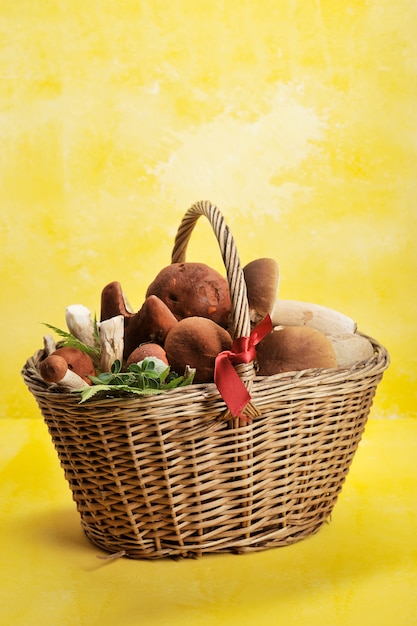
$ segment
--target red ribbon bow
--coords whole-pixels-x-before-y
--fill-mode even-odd
[[[233,342],[231,350],[227,350],[218,354],[215,361],[214,376],[214,380],[219,392],[233,416],[238,417],[251,399],[251,396],[237,373],[233,366],[238,364],[251,362],[256,357],[256,351],[255,347],[272,329],[272,321],[268,314],[253,330],[249,337],[244,337],[236,338]]]

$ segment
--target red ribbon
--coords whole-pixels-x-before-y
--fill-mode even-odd
[[[214,381],[222,397],[233,416],[238,417],[252,398],[233,366],[242,363],[248,363],[254,360],[256,355],[256,351],[255,347],[273,328],[271,319],[268,314],[253,330],[249,337],[241,337],[234,340],[231,350],[224,351],[218,354],[215,361],[214,376]]]

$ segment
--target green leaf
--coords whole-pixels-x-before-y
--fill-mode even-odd
[[[100,355],[100,350],[97,346],[93,347],[83,343],[70,333],[49,324],[44,323],[45,326],[56,333],[56,334],[64,339],[63,345],[76,348],[98,359],[99,359]]]
[[[118,374],[122,369],[122,362],[118,359],[116,359],[113,363],[111,367],[111,372],[114,374]]]
[[[93,386],[95,385],[87,387],[86,387],[81,390],[81,398],[80,403],[86,402],[88,400],[100,392],[107,391],[105,390],[111,389],[111,387],[104,385],[99,385]],[[78,391],[74,391],[74,393],[79,393]]]

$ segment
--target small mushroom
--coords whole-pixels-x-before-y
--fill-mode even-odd
[[[315,368],[331,368],[337,366],[336,356],[332,344],[326,335],[315,329],[305,326],[290,326],[286,327],[275,327],[256,347],[257,355],[258,373],[261,377],[285,372],[289,372]]]
[[[178,323],[177,319],[168,307],[161,299],[154,295],[150,295],[146,299],[141,308],[137,313],[126,320],[125,341],[124,354],[126,359],[136,347],[145,342],[154,342],[163,345],[166,335],[171,328]]]
[[[95,369],[94,364],[91,358],[88,354],[77,348],[66,346],[59,348],[50,355],[53,356],[58,356],[64,359],[68,365],[68,369],[80,376],[83,380],[89,384],[92,384],[88,376],[91,375],[95,376]]]
[[[220,273],[203,263],[184,262],[182,263],[174,263],[162,269],[147,289],[146,296],[156,295],[164,302],[178,320],[192,316],[205,317],[226,328],[229,321],[231,310],[231,302],[228,282]]]
[[[260,258],[254,260],[246,265],[243,269],[244,276],[247,288],[247,293],[250,319],[253,326],[257,325],[261,321],[269,314],[273,311],[277,297],[279,286],[279,267],[276,261],[270,258]]]
[[[175,372],[182,375],[187,365],[196,370],[194,382],[212,382],[214,378],[214,371],[215,359],[220,352],[230,349],[232,345],[232,339],[229,333],[222,327],[206,317],[192,316],[181,320],[171,329],[167,335],[164,346],[169,364]]]
[[[151,357],[155,357],[159,359],[168,365],[169,365],[166,353],[162,346],[156,343],[148,342],[150,343],[145,343],[137,347],[129,356],[126,361],[126,367],[133,363],[138,363],[147,358]]]
[[[88,387],[88,382],[70,369],[66,359],[56,353],[48,356],[40,363],[39,371],[44,381],[50,384],[54,383],[63,388],[69,391],[80,389],[84,387]]]

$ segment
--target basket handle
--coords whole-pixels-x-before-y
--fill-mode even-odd
[[[233,338],[249,336],[251,330],[246,285],[237,250],[233,237],[221,213],[217,207],[208,201],[199,201],[192,205],[185,214],[178,229],[171,258],[171,263],[180,263],[185,261],[187,247],[191,234],[198,219],[203,215],[209,220],[219,245],[228,280],[231,299],[231,333]]]
[[[233,339],[249,337],[251,333],[251,328],[246,285],[237,250],[233,237],[221,213],[217,207],[208,201],[199,201],[191,206],[185,214],[177,232],[171,258],[172,263],[184,262],[187,245],[195,225],[200,216],[204,215],[209,221],[217,238],[226,272],[231,298],[231,327],[230,331]],[[234,365],[235,370],[249,395],[255,375],[254,361],[245,362]],[[260,414],[258,409],[250,401],[246,404],[245,415],[250,419]],[[228,410],[225,415],[225,419],[231,418]]]

